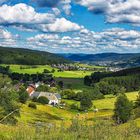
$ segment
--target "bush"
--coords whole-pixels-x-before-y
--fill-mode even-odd
[[[37,102],[38,98],[37,100],[37,97],[33,97],[32,100],[33,102]]]
[[[42,96],[38,98],[37,101],[38,102],[42,104],[48,104],[49,102],[49,101],[46,97]]]
[[[49,89],[48,85],[40,85],[37,89],[38,92],[48,92],[49,90]]]
[[[29,103],[28,107],[35,109],[37,109],[37,107],[35,103]]]
[[[71,104],[70,108],[74,110],[78,110],[78,105],[73,103],[74,104]]]
[[[73,90],[69,89],[64,89],[66,90],[63,90],[61,94],[62,96],[62,98],[67,99],[75,99],[76,95],[76,94]]]

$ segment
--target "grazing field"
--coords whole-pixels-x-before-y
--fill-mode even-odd
[[[45,70],[44,69],[50,70],[48,71],[52,71],[53,68],[51,66],[47,65],[37,65],[33,66],[23,65],[8,65],[10,66],[10,70],[13,72],[21,73],[26,74],[24,73],[31,74],[41,73]],[[90,75],[90,74],[94,72],[92,71],[66,71],[58,72],[58,70],[59,69],[55,68],[54,67],[55,71],[56,72],[52,73],[54,77],[58,77],[69,78],[82,78],[86,76],[86,75]],[[2,66],[9,66],[4,64],[3,64]]]

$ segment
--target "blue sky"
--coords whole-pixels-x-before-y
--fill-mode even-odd
[[[105,52],[134,53],[140,52],[140,0],[0,0],[0,46],[7,47],[26,48],[31,49],[42,50],[51,52],[56,53],[101,53]]]

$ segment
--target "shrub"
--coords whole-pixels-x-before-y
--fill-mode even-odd
[[[32,100],[33,102],[37,102],[38,98],[37,100],[37,97],[33,97]]]
[[[74,110],[78,110],[78,105],[73,103],[74,104],[71,104],[70,108]]]
[[[37,109],[37,107],[35,103],[29,103],[28,107],[35,109]]]
[[[37,91],[41,92],[45,92],[49,91],[49,89],[48,85],[40,85],[37,89]]]
[[[42,104],[48,104],[49,102],[49,101],[46,97],[42,96],[38,98],[37,101],[38,102]]]

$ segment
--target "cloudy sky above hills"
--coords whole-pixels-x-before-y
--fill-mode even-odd
[[[114,52],[126,53],[131,52],[140,52],[140,0],[0,0],[0,46],[9,47],[13,47],[33,49],[47,51],[55,53],[91,53]]]

